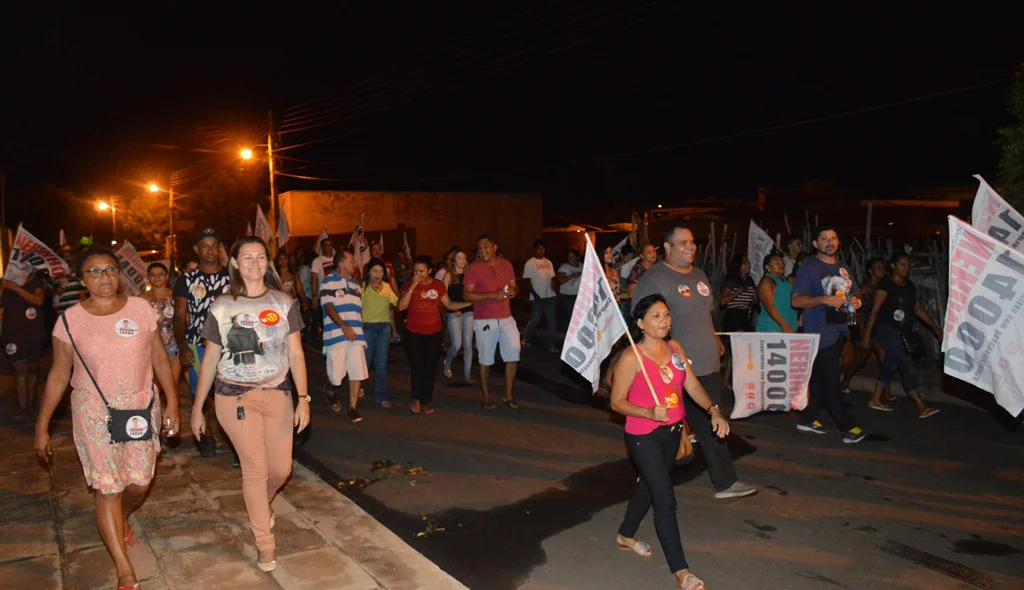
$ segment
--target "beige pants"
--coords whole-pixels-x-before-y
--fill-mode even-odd
[[[242,489],[244,501],[257,548],[262,551],[275,550],[275,540],[270,528],[270,503],[278,490],[282,487],[292,470],[293,410],[291,395],[279,390],[258,388],[246,392],[240,399],[231,396],[215,395],[216,415],[222,427],[227,434],[239,456],[242,474]],[[242,420],[238,420],[238,408],[241,403],[246,417]]]

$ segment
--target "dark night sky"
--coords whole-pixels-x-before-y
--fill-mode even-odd
[[[406,188],[544,191],[547,210],[564,210],[560,197],[587,197],[590,203],[627,199],[656,203],[712,194],[753,196],[756,185],[795,185],[808,179],[831,178],[838,186],[896,197],[910,187],[970,183],[973,172],[995,177],[995,128],[1004,122],[1008,81],[946,96],[811,124],[625,157],[623,153],[759,129],[1009,78],[1024,56],[1018,3],[908,2],[861,2],[842,9],[820,2],[699,3],[664,0],[569,0],[533,3],[351,3],[348,8],[280,4],[273,15],[263,8],[232,3],[232,13],[214,13],[210,3],[153,2],[133,13],[103,14],[92,7],[52,9],[4,19],[5,55],[0,163],[13,186],[55,183],[78,192],[130,190],[130,184],[194,163],[202,154],[145,147],[151,143],[220,149],[235,141],[211,144],[211,133],[246,141],[259,133],[271,108],[280,121],[290,107],[337,90],[345,121],[297,132],[298,122],[279,137],[284,146],[327,139],[283,154],[309,162],[283,161],[298,174],[376,182],[343,184],[281,179],[282,188]],[[8,216],[25,214],[24,205],[9,204]],[[316,111],[313,123],[333,122]]]

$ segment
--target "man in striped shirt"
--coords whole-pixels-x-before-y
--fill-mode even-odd
[[[337,412],[341,411],[342,382],[347,374],[349,381],[349,408],[346,414],[354,424],[363,420],[356,407],[361,382],[368,377],[365,353],[366,341],[362,326],[361,285],[352,277],[356,266],[354,256],[350,248],[335,253],[333,272],[322,279],[318,291],[323,312],[323,349],[330,386],[325,384],[325,394],[332,409]]]
[[[60,254],[67,264],[70,270],[65,276],[57,281],[54,299],[54,307],[58,315],[77,304],[88,296],[88,292],[74,272],[76,265],[76,257],[73,248],[66,244],[60,247]]]

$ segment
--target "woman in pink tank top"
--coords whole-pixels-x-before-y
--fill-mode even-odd
[[[630,455],[640,475],[617,535],[617,546],[646,557],[651,555],[651,545],[633,538],[643,518],[653,504],[656,530],[669,566],[681,590],[704,590],[704,583],[689,571],[682,546],[676,514],[676,502],[670,476],[682,435],[685,416],[682,395],[687,394],[700,407],[708,410],[715,433],[720,437],[728,436],[729,425],[722,413],[712,402],[694,374],[687,370],[687,357],[681,346],[669,338],[671,315],[662,295],[652,294],[634,303],[630,332],[640,354],[650,385],[635,354],[626,346],[613,359],[611,408],[626,417],[625,436]]]

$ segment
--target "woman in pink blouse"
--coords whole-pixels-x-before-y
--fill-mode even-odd
[[[58,321],[53,332],[53,360],[35,430],[35,451],[46,465],[52,464],[49,422],[69,383],[73,386],[71,402],[74,441],[88,485],[93,489],[98,527],[103,541],[115,564],[118,590],[138,590],[139,583],[126,549],[137,541],[127,521],[132,512],[139,507],[151,484],[159,451],[160,405],[153,381],[154,372],[166,396],[168,406],[162,410],[166,435],[177,434],[179,425],[177,390],[164,344],[158,333],[158,316],[147,301],[119,293],[119,268],[116,254],[97,248],[79,258],[77,272],[91,296],[63,313],[68,323]],[[113,409],[144,409],[152,403],[149,421],[154,435],[145,440],[115,443],[108,429],[108,408],[101,397],[101,393]]]
[[[634,303],[632,319],[629,329],[643,364],[627,345],[613,359],[611,408],[626,417],[625,436],[630,455],[640,475],[618,532],[617,545],[645,557],[651,556],[651,545],[633,538],[642,520],[653,504],[656,531],[670,568],[681,590],[704,590],[704,583],[690,572],[683,551],[676,514],[676,501],[670,477],[682,436],[685,412],[682,396],[684,392],[711,416],[712,427],[720,438],[728,435],[729,425],[719,408],[712,402],[692,371],[687,370],[687,357],[679,343],[670,339],[671,317],[664,298],[659,294],[652,294]]]

